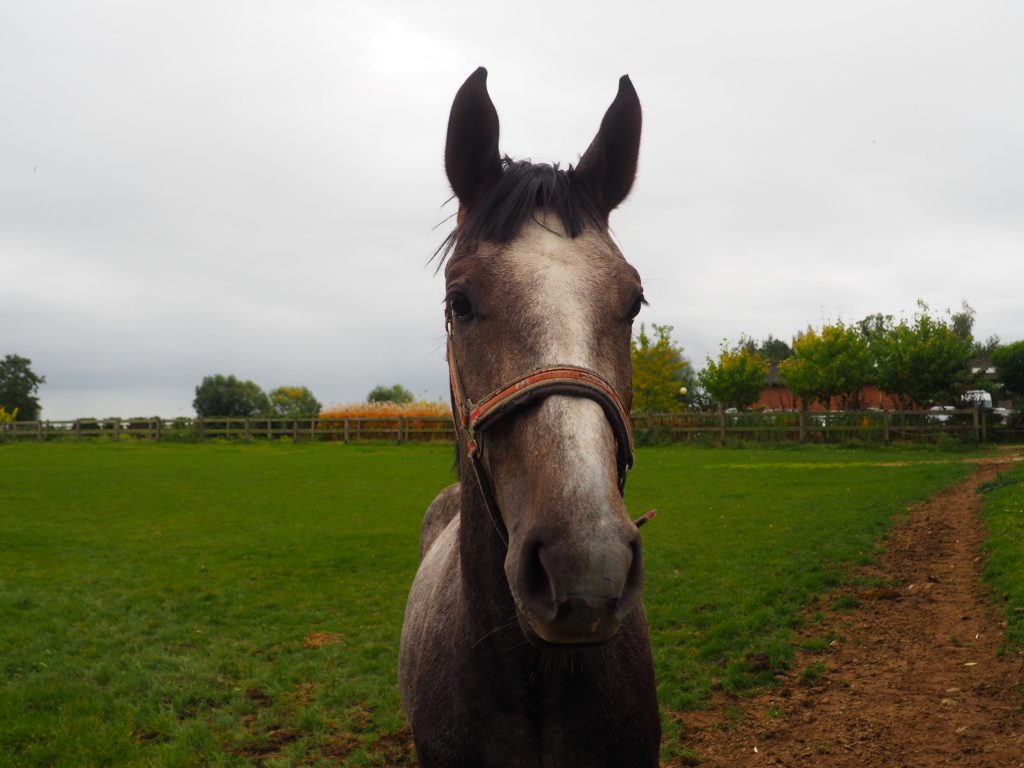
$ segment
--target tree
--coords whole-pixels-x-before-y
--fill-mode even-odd
[[[380,385],[376,386],[367,396],[367,402],[389,402],[399,404],[410,403],[415,399],[413,393],[405,388],[400,384],[395,384],[390,387]]]
[[[196,387],[196,394],[192,405],[199,417],[250,417],[269,414],[271,410],[269,398],[258,385],[251,381],[240,381],[233,375],[226,376],[219,374],[205,377],[200,385]]]
[[[990,360],[996,368],[996,376],[1004,385],[1007,390],[1018,396],[1024,396],[1024,339],[1012,343],[1000,346],[991,354]]]
[[[869,348],[876,342],[881,342],[891,330],[894,323],[893,315],[884,315],[880,313],[875,313],[864,318],[856,323],[856,328],[867,343]]]
[[[976,312],[966,301],[962,301],[961,312],[950,313],[950,328],[957,336],[972,343],[973,345],[973,329]]]
[[[833,396],[841,396],[844,409],[851,397],[855,399],[868,380],[872,370],[872,363],[867,342],[859,329],[839,323],[833,325],[824,325],[819,333],[810,327],[803,333],[796,336],[793,341],[793,355],[778,367],[788,388],[804,401],[805,408],[809,402],[816,400],[829,410]]]
[[[951,403],[966,389],[970,379],[970,365],[973,340],[970,336],[964,337],[949,323],[931,315],[927,304],[918,300],[918,311],[911,322],[904,319],[893,325],[890,318],[886,328],[882,329],[869,345],[874,359],[876,382],[880,388],[896,397],[902,406],[913,404],[924,407],[937,403]]]
[[[41,408],[36,394],[40,386],[45,383],[45,376],[36,375],[31,369],[31,360],[14,354],[7,354],[0,363],[0,406],[9,414],[16,412],[16,419],[22,421],[35,421],[39,419]]]
[[[742,337],[736,346],[730,347],[723,340],[717,363],[708,356],[706,368],[699,373],[698,382],[722,408],[734,407],[742,411],[756,402],[765,386],[769,367],[768,360],[751,346],[748,339]]]
[[[284,418],[306,418],[318,416],[322,408],[321,404],[309,389],[303,386],[282,386],[271,390],[268,394],[271,412],[275,415]]]
[[[996,334],[992,334],[983,342],[975,339],[972,349],[972,356],[984,360],[990,360],[992,355],[1001,345],[1000,337]]]
[[[776,339],[770,334],[759,346],[757,351],[771,364],[778,365],[788,358],[793,354],[792,348],[781,339]]]
[[[681,347],[674,344],[671,338],[672,326],[652,324],[654,335],[653,340],[647,333],[645,325],[641,324],[638,336],[631,340],[633,407],[637,410],[647,413],[673,411],[678,410],[693,390],[694,375],[692,365],[684,355]],[[681,392],[682,387],[686,389],[687,395]]]

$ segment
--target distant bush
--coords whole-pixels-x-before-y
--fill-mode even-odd
[[[321,411],[322,405],[308,388],[303,386],[282,386],[271,390],[268,394],[272,416],[288,418],[304,418],[312,417]]]
[[[390,387],[382,385],[376,386],[367,396],[367,401],[371,403],[395,403],[404,405],[414,403],[414,394],[400,384],[395,384]]]
[[[397,433],[400,418],[408,440],[427,440],[450,437],[452,430],[450,407],[446,403],[421,401],[402,404],[391,402],[368,402],[336,405],[321,411],[320,419],[362,419],[367,421],[359,426],[364,438],[388,439]],[[319,430],[335,434],[339,440],[345,427],[342,421],[320,421]]]
[[[199,417],[254,417],[270,412],[270,401],[266,393],[256,384],[249,380],[241,381],[233,375],[225,376],[221,374],[204,377],[200,385],[196,387],[193,406]]]

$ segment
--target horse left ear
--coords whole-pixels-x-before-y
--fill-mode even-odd
[[[606,218],[627,196],[633,184],[637,169],[642,119],[640,101],[627,74],[620,78],[617,96],[604,115],[598,133],[578,163],[575,173],[578,180],[592,191],[601,214]]]

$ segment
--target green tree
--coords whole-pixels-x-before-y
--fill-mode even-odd
[[[966,301],[962,301],[961,311],[954,313],[947,313],[951,316],[949,325],[952,331],[959,337],[972,343],[973,346],[973,329],[976,312]]]
[[[9,414],[16,412],[15,418],[20,421],[35,421],[39,419],[41,408],[36,394],[40,386],[45,383],[45,376],[35,374],[31,369],[31,360],[14,354],[7,354],[0,363],[0,406]]]
[[[784,341],[769,335],[759,346],[757,351],[771,364],[778,365],[788,358],[793,354],[792,348]]]
[[[868,381],[872,371],[872,363],[867,342],[858,328],[837,324],[823,326],[820,333],[809,327],[806,332],[797,335],[793,341],[793,355],[778,367],[788,389],[804,401],[804,406],[815,400],[830,410],[832,398],[839,395],[844,409]]]
[[[201,384],[197,386],[193,406],[199,417],[250,417],[270,414],[271,410],[269,399],[264,391],[252,381],[242,381],[231,375],[216,375],[204,377]]]
[[[870,349],[873,343],[883,341],[887,334],[889,334],[894,324],[894,320],[892,315],[884,315],[880,313],[875,313],[864,318],[856,323],[856,328],[867,343]]]
[[[1000,346],[991,353],[990,360],[996,368],[996,376],[1004,385],[1007,390],[1018,396],[1024,396],[1024,340],[1014,342]]]
[[[752,352],[757,352],[768,361],[770,365],[776,365],[787,358],[792,355],[792,348],[782,340],[774,338],[770,333],[767,338],[760,342],[758,342],[752,338],[741,338],[741,346]]]
[[[413,393],[399,384],[395,384],[390,387],[380,385],[376,386],[367,396],[367,402],[390,402],[398,404],[410,403],[415,399]]]
[[[991,334],[985,341],[975,340],[972,349],[972,356],[984,360],[990,360],[992,355],[1001,345],[1001,338],[996,334]]]
[[[913,404],[924,407],[937,403],[952,403],[968,387],[973,340],[969,335],[965,337],[953,325],[931,314],[926,303],[919,300],[917,312],[911,321],[904,319],[883,329],[869,345],[874,361],[876,382],[881,389],[893,395],[903,407]]]
[[[323,407],[306,386],[280,386],[268,392],[271,413],[282,418],[306,418],[318,416]]]
[[[633,409],[647,413],[677,411],[687,401],[693,389],[694,375],[691,363],[685,356],[682,348],[671,340],[672,326],[652,324],[653,338],[648,335],[645,324],[641,324],[637,337],[631,340]]]
[[[731,347],[723,340],[717,362],[708,357],[706,367],[699,373],[698,380],[701,387],[723,408],[734,407],[740,410],[744,410],[757,401],[766,384],[766,380],[769,369],[769,361],[750,344],[748,339],[742,337],[738,344]]]

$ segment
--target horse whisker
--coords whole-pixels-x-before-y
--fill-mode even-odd
[[[514,617],[512,620],[504,624],[502,624],[487,632],[474,643],[473,648],[477,647],[485,640],[489,637],[503,630],[505,630],[518,625],[518,620]]]

